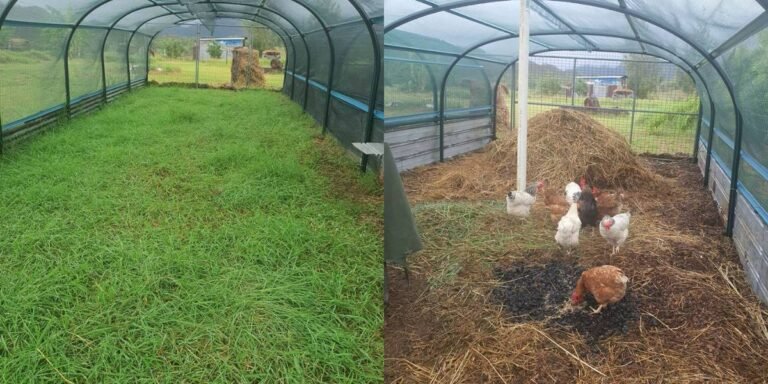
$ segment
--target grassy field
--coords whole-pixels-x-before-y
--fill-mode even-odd
[[[381,289],[381,188],[372,176],[363,177],[332,139],[321,139],[312,120],[279,93],[264,91],[239,92],[150,87],[123,97],[96,114],[74,120],[12,149],[0,159],[0,216],[0,266],[5,274],[0,282],[0,381],[8,383],[66,382],[71,383],[357,383],[380,382],[383,363]]]
[[[153,80],[161,83],[170,82],[195,83],[196,62],[192,60],[171,59],[163,57],[150,58],[150,68],[149,81]],[[222,60],[215,60],[201,61],[200,66],[199,81],[204,84],[215,85],[221,85],[228,84],[231,80],[231,58],[229,62]],[[278,90],[282,89],[284,77],[283,71],[265,73],[266,81],[266,88]],[[269,68],[269,60],[261,59],[259,64],[264,68]]]

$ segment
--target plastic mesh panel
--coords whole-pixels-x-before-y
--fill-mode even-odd
[[[64,49],[67,38],[71,30],[67,28],[42,28],[5,25],[0,32],[0,41],[5,41],[0,46],[0,55],[3,59],[0,69],[0,106],[4,125],[8,123],[62,104],[66,102],[64,63]]]
[[[73,99],[83,95],[90,94],[102,90],[101,61],[101,50],[107,31],[95,29],[78,29],[74,35],[71,44],[69,57],[70,79],[71,94]]]
[[[109,34],[106,44],[104,54],[106,73],[107,86],[109,87],[122,84],[126,84],[128,80],[128,68],[127,66],[128,42],[132,33],[116,30],[112,30]]]

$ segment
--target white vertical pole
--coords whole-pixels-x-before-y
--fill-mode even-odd
[[[526,188],[527,170],[527,162],[528,98],[529,51],[529,28],[528,19],[529,13],[528,4],[529,0],[520,0],[519,52],[518,84],[519,104],[519,112],[517,166],[517,190],[521,191]]]

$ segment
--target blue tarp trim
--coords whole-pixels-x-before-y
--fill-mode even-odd
[[[12,122],[2,126],[2,130],[4,131],[12,129],[17,127],[23,125],[29,121],[31,121],[52,113],[65,109],[65,104],[62,103],[34,114]]]
[[[751,192],[743,185],[741,181],[737,181],[737,189],[761,219],[764,224],[768,224],[768,212]],[[751,167],[762,177],[768,181],[768,169],[758,162],[754,157],[742,150],[741,153],[741,159],[747,163]],[[732,174],[731,169],[721,157],[713,150],[712,157],[730,180]],[[720,128],[715,128],[714,133],[728,146],[733,150],[734,148],[734,143]],[[706,139],[700,136],[701,142],[707,145]],[[709,128],[709,120],[702,119],[707,125]]]
[[[425,113],[395,117],[389,117],[385,119],[385,128],[392,128],[407,125],[429,122],[437,123],[439,120],[439,112],[427,112]],[[455,109],[446,111],[446,120],[472,117],[485,116],[489,115],[491,113],[491,109],[490,105],[485,107],[479,107],[460,109]]]
[[[11,122],[2,126],[3,131],[9,130],[25,124],[30,121],[34,120],[49,114],[63,110],[66,108],[66,103],[62,103],[39,112]],[[83,99],[97,95],[102,94],[104,90],[100,90],[76,98],[71,100],[72,104],[75,104]],[[107,91],[109,91],[121,88],[127,88],[127,82],[122,84],[114,85],[107,88]]]
[[[336,99],[363,112],[368,113],[369,107],[367,104],[345,94],[335,91],[331,91],[331,96]],[[327,87],[319,82],[313,80],[309,80],[308,84],[327,93]],[[290,71],[286,71],[286,74],[307,83],[306,77],[294,73]],[[384,120],[384,112],[379,110],[375,110],[374,115],[375,119]]]

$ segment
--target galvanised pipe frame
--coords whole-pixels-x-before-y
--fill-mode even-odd
[[[499,36],[477,44],[469,48],[453,60],[446,71],[442,79],[440,91],[439,126],[439,150],[440,162],[444,161],[444,133],[446,104],[447,100],[446,89],[448,79],[454,67],[470,52],[484,45],[499,41],[516,38],[517,37],[503,36]],[[492,104],[494,98],[492,96]]]
[[[223,11],[229,14],[241,14],[252,18],[244,17],[241,19],[259,22],[266,26],[262,21],[257,21],[254,19],[264,20],[268,21],[277,26],[290,39],[291,35],[273,20],[259,15],[259,12],[266,11],[278,17],[293,28],[301,38],[306,51],[307,59],[307,84],[305,84],[305,93],[302,108],[306,112],[307,102],[307,97],[309,90],[309,75],[311,67],[311,55],[303,33],[294,22],[277,12],[264,6],[260,6],[222,1],[208,1],[200,4],[210,4],[215,7],[216,4],[227,5],[233,5],[257,9],[256,13],[245,13],[237,11]],[[164,17],[173,15],[181,19],[180,15],[192,13],[185,11],[181,11],[173,12],[169,11],[168,13],[157,15],[142,22],[134,31],[131,37],[127,48],[128,52],[125,56],[130,60],[129,54],[130,50],[130,41],[140,29],[154,20]],[[152,42],[162,30],[160,30],[151,37],[147,47],[148,50]],[[295,47],[291,39],[291,48],[294,53],[293,58],[294,72],[295,70]],[[291,98],[293,99],[295,80],[292,80]],[[122,19],[138,10],[133,10],[120,17]],[[130,63],[129,62],[128,77],[129,91],[130,89]],[[313,15],[321,24],[322,22],[318,15]],[[198,18],[187,18],[183,21],[195,20]],[[104,44],[106,44],[109,32],[105,37]],[[276,34],[281,35],[278,31],[271,28]],[[148,8],[154,6],[145,6],[140,9]],[[106,81],[105,83],[105,96],[106,94]],[[329,98],[331,88],[329,86]],[[147,62],[149,54],[147,51]],[[115,26],[120,20],[114,23]],[[329,44],[333,43],[329,39]],[[103,56],[104,50],[101,51]],[[284,74],[287,70],[285,67]]]
[[[280,37],[287,49],[290,41],[293,70],[291,74],[295,74],[296,64],[296,50],[293,38],[297,36],[301,38],[305,48],[307,65],[305,91],[303,103],[303,110],[307,108],[311,67],[311,54],[305,37],[309,34],[321,31],[325,34],[330,54],[323,122],[323,134],[328,129],[335,72],[336,52],[330,33],[334,27],[364,22],[373,46],[374,58],[374,69],[368,106],[365,130],[365,142],[371,141],[382,68],[381,63],[382,58],[380,42],[374,30],[373,21],[356,0],[347,0],[360,16],[360,20],[352,20],[336,25],[328,25],[314,8],[298,0],[290,1],[306,10],[317,21],[321,28],[309,32],[303,31],[290,19],[278,12],[265,6],[266,0],[257,5],[224,1],[214,1],[208,0],[198,4],[210,4],[214,12],[220,12],[227,15],[243,15],[242,19],[257,22],[272,30]],[[186,11],[172,12],[167,6],[171,4],[159,4],[154,0],[147,0],[152,3],[137,7],[119,16],[109,27],[95,27],[106,31],[101,46],[101,77],[103,102],[106,103],[108,91],[105,58],[106,44],[111,33],[122,20],[140,10],[157,7],[165,9],[167,13],[146,20],[132,30],[126,46],[127,90],[132,90],[131,67],[131,48],[133,40],[143,26],[158,18],[173,15],[179,18],[173,25],[198,18],[181,18],[182,14],[194,14]],[[88,16],[101,7],[109,4],[113,0],[103,0],[92,7],[79,17],[75,24],[61,26],[70,28],[64,52],[66,104],[67,117],[71,117],[72,104],[69,53],[74,36]],[[292,35],[275,20],[259,15],[263,10],[271,13],[295,29],[297,35]],[[217,4],[251,8],[256,8],[256,13],[215,9]],[[0,29],[3,24],[18,0],[10,0],[0,16]],[[149,70],[149,47],[162,30],[151,36],[147,44],[146,60],[147,74]],[[291,98],[294,99],[295,77],[292,75],[291,88]],[[367,156],[363,155],[362,164],[364,170],[367,166]],[[3,135],[0,131],[0,153],[2,153]],[[287,65],[284,71],[284,86],[287,80]],[[0,115],[0,127],[2,127],[2,120]]]
[[[112,0],[103,0],[83,14],[76,22],[69,34],[65,45],[64,56],[64,69],[65,81],[66,103],[67,116],[71,118],[71,92],[69,60],[69,54],[71,43],[75,33],[82,22],[93,12],[103,5],[110,2]]]
[[[281,26],[270,19],[258,15],[242,14],[252,18],[247,18],[243,17],[242,19],[259,23],[274,31],[282,40],[287,49],[288,45],[285,39],[286,36],[291,42],[290,47],[293,52],[293,61],[295,66],[295,46],[290,38],[290,34]],[[183,18],[178,15],[188,14],[188,12],[171,12],[165,14],[159,15],[142,23],[136,31],[137,31],[150,22],[155,19],[173,15],[181,19],[172,24],[177,25],[182,22],[194,20],[197,20],[197,17]],[[149,48],[156,37],[165,30],[165,28],[158,31],[151,36],[147,46]],[[283,19],[294,28],[296,26],[289,20]],[[149,68],[148,62],[149,56],[147,53],[147,63],[146,67],[148,72]],[[270,27],[270,24],[274,24],[275,27]],[[305,46],[306,48],[306,43],[304,40]],[[282,31],[283,34],[279,33]],[[268,11],[268,9],[263,9]]]
[[[727,89],[735,115],[735,133],[727,223],[725,232],[725,236],[732,236],[733,232],[738,182],[739,163],[741,156],[742,125],[743,121],[735,96],[733,85],[726,73],[712,55],[697,44],[665,24],[626,7],[625,4],[615,5],[597,2],[593,0],[550,0],[555,1],[579,4],[609,10],[647,22],[673,35],[698,52],[715,70]],[[489,3],[502,2],[507,0],[458,0],[449,3],[445,3],[422,10],[401,18],[385,26],[385,33],[414,20],[439,12],[450,11],[456,8]],[[466,51],[454,61],[446,74],[445,79],[458,61],[473,50],[496,41],[504,40],[497,37],[485,41]],[[651,45],[648,41],[639,39],[635,28],[633,27],[634,37],[618,36],[607,34],[591,34],[581,33],[585,35],[600,35],[612,37],[617,37],[640,42]],[[443,133],[444,109],[441,108],[440,149],[440,160],[444,160]],[[551,16],[561,21],[563,20],[548,8],[536,0],[536,4]],[[707,166],[711,157],[712,143],[709,139],[707,154]],[[710,138],[714,129],[714,118],[710,122],[711,127]],[[578,34],[573,27],[566,23],[573,33]],[[550,35],[564,34],[561,30]],[[706,80],[700,76],[702,84],[706,84]],[[440,87],[444,94],[445,83]],[[708,176],[709,168],[707,167],[704,174]],[[693,64],[683,61],[693,69]],[[443,93],[440,99],[446,98]],[[543,33],[530,35],[544,35]],[[667,48],[663,50],[671,53]],[[681,58],[676,54],[672,54],[676,57]],[[711,114],[714,115],[714,107]]]
[[[277,34],[281,39],[286,48],[290,47],[293,54],[290,56],[292,60],[292,67],[295,66],[295,47],[289,35],[280,25],[273,22],[269,19],[262,18],[261,16],[252,16],[254,19],[244,19],[242,20],[252,21],[263,25]],[[166,29],[163,29],[153,34],[147,44],[147,48],[148,50],[152,43],[159,34]],[[188,21],[197,20],[196,16],[191,18],[182,18],[174,23],[172,25],[178,25],[181,23]],[[146,61],[145,67],[147,71],[144,78],[148,79],[149,69],[149,54],[145,57]],[[293,91],[294,83],[292,82],[290,97],[293,98]],[[285,72],[287,69],[287,65],[284,69],[284,77],[286,77]],[[274,28],[269,26],[269,24],[274,24]],[[277,31],[283,31],[284,35]],[[290,41],[290,45],[286,42]],[[285,78],[284,80],[284,87],[285,85]]]
[[[368,101],[368,108],[365,133],[364,142],[370,142],[372,138],[374,126],[375,111],[379,92],[379,84],[382,73],[383,56],[380,41],[373,27],[373,20],[367,17],[363,8],[354,0],[349,0],[353,6],[361,16],[364,22],[371,41],[374,55],[374,75],[372,79],[370,93]],[[360,167],[362,172],[366,172],[368,161],[368,155],[363,154]]]
[[[252,21],[263,25],[272,30],[283,40],[283,44],[288,48],[290,45],[290,48],[293,53],[291,56],[293,62],[291,67],[295,66],[295,46],[289,34],[280,25],[273,22],[269,19],[262,18],[261,16],[252,16],[254,19],[243,19],[245,20]],[[162,29],[162,30],[155,32],[150,38],[146,47],[150,47],[155,38],[166,29]],[[181,23],[188,21],[197,20],[196,16],[191,18],[182,18],[174,23],[173,25],[178,25]],[[149,63],[149,54],[146,58],[147,77],[148,79]],[[293,84],[292,82],[291,97],[293,99]],[[274,24],[275,28],[271,28],[268,23]],[[285,36],[279,32],[277,31],[282,31],[285,35]],[[284,70],[285,72],[287,69],[287,65]],[[289,40],[291,44],[288,44]]]
[[[160,7],[167,10],[165,6],[156,5],[154,2],[152,5],[147,5],[132,9],[119,17],[111,24],[106,33],[102,42],[101,54],[103,97],[105,104],[107,100],[107,89],[105,61],[105,56],[106,44],[110,34],[122,20],[134,13],[147,8]],[[131,38],[145,25],[156,19],[167,16],[174,15],[182,21],[196,20],[198,18],[182,19],[179,15],[192,13],[185,11],[180,11],[176,12],[168,11],[168,13],[155,16],[141,23],[132,33]],[[217,2],[221,4],[236,5],[241,6],[258,8],[259,11],[264,10],[273,14],[293,27],[300,34],[301,32],[295,24],[289,19],[270,9],[259,6],[228,2]],[[289,37],[291,36],[281,26],[271,19],[254,14],[244,13],[242,14],[261,20],[257,22],[269,27],[268,25],[261,21],[267,21],[277,26]],[[130,42],[128,43],[126,56],[128,61],[128,83],[129,91],[131,86],[130,73]],[[147,45],[148,51],[152,41],[162,30],[153,35]],[[149,69],[149,53],[147,50],[146,64],[147,72]],[[293,61],[295,67],[295,47],[291,43],[291,47],[294,53]],[[281,35],[277,30],[271,28],[276,34]],[[293,87],[290,94],[293,98]],[[235,14],[241,12],[227,12]],[[247,21],[252,19],[244,18]],[[307,47],[307,55],[309,55]],[[179,23],[177,21],[174,25]]]

